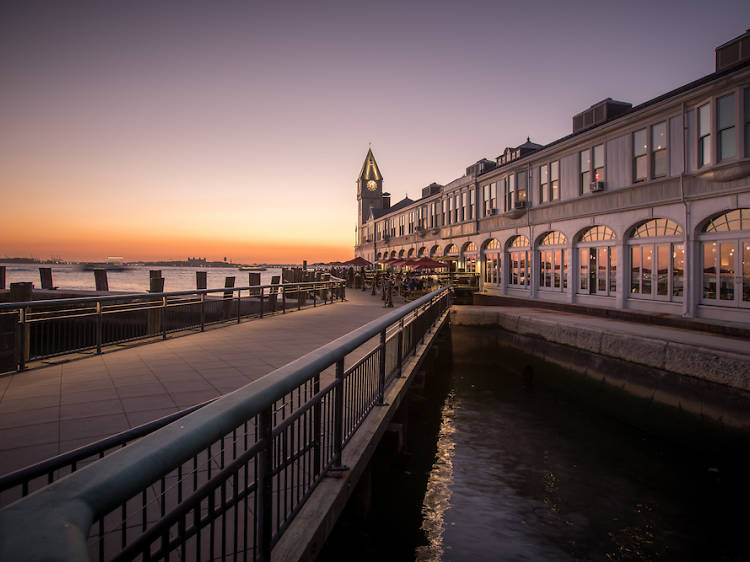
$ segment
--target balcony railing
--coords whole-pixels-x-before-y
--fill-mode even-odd
[[[244,318],[256,317],[325,304],[344,298],[344,280],[331,280],[172,292],[89,297],[8,303],[0,303],[0,349],[5,350],[5,356],[0,358],[0,371],[24,370],[28,361],[90,350],[100,354],[104,346],[148,338],[167,338],[167,334],[187,330],[204,330],[206,326],[223,322],[239,322]]]
[[[343,449],[374,407],[383,404],[385,389],[401,373],[403,362],[444,315],[450,304],[450,289],[445,287],[404,306],[203,407],[0,510],[0,560],[163,560],[169,559],[196,560],[231,559],[270,560],[272,548],[327,472],[341,467]],[[347,369],[345,358],[354,351],[364,355]],[[372,348],[371,340],[377,336],[377,344]]]

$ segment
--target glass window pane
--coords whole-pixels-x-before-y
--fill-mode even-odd
[[[667,145],[666,134],[666,123],[660,123],[652,127],[652,150],[656,151],[664,149]]]
[[[716,273],[717,243],[713,242],[711,243],[707,242],[703,244],[703,295],[704,299],[717,299],[716,288]]]
[[[658,151],[653,154],[653,167],[652,174],[654,178],[663,177],[667,175],[667,149]]]
[[[553,180],[558,180],[559,178],[559,163],[558,161],[551,163],[550,170],[550,179]]]
[[[700,139],[699,142],[698,153],[699,151],[699,166],[702,166],[711,163],[711,139],[709,135],[705,137]]]
[[[653,247],[650,245],[642,247],[642,294],[650,297],[652,290],[652,281],[653,259]]]
[[[604,144],[595,146],[593,149],[594,157],[594,168],[600,168],[604,167]]]
[[[561,288],[561,256],[562,252],[559,250],[554,250],[554,288]],[[750,287],[750,276],[748,279],[748,284]],[[750,250],[750,242],[747,244]],[[750,269],[750,263],[748,263],[748,269]]]
[[[710,134],[710,104],[706,104],[698,108],[698,128],[699,136],[702,136]]]
[[[717,99],[717,129],[723,129],[731,127],[735,124],[735,112],[734,108],[735,104],[734,97],[734,93]]]
[[[674,245],[673,250],[672,263],[672,297],[682,297],[684,292],[684,262],[685,258],[684,247],[683,245]]]
[[[745,124],[744,128],[745,132],[745,156],[750,156],[750,88],[746,88],[744,91],[744,118]]]
[[[609,290],[610,294],[614,294],[616,291],[616,272],[617,268],[616,249],[615,247],[609,247]]]
[[[669,295],[668,288],[670,245],[663,245],[661,244],[657,246],[657,261],[656,265],[657,279],[657,295],[664,296]]]
[[[546,165],[539,167],[540,177],[540,184],[544,184],[548,183],[549,177],[549,169],[547,165]]]
[[[720,300],[734,300],[734,266],[735,242],[720,243]]]
[[[631,248],[631,293],[638,294],[641,292],[640,281],[640,268],[641,246],[635,246]]]
[[[590,161],[590,153],[589,149],[584,151],[580,152],[580,171],[582,172],[589,171],[591,162]]]
[[[719,149],[719,161],[721,161],[735,157],[736,153],[736,138],[735,129],[733,126],[732,128],[721,130],[718,135]]]
[[[647,154],[648,149],[647,142],[647,129],[643,129],[633,133],[633,151],[634,156],[638,156]]]
[[[648,163],[646,154],[636,158],[635,162],[635,166],[634,175],[635,173],[634,182],[646,180],[647,176],[647,167]]]
[[[750,240],[745,240],[741,242],[743,249],[743,281],[742,300],[746,302],[750,302]]]
[[[579,287],[582,292],[588,292],[589,270],[589,250],[584,248],[579,250],[579,261],[580,265],[579,280]]]
[[[597,292],[606,294],[607,290],[607,266],[608,262],[607,255],[607,247],[598,248],[597,265],[598,269],[597,272],[597,278],[598,282],[597,287]]]
[[[558,200],[559,198],[559,182],[558,180],[554,180],[551,184],[551,199],[554,200]]]

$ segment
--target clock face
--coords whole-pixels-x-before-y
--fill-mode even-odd
[[[366,185],[367,189],[371,191],[375,191],[377,188],[377,184],[375,180],[369,180]]]

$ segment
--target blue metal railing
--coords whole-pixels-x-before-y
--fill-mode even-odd
[[[400,374],[403,359],[410,354],[450,306],[450,289],[443,288],[393,311],[250,384],[215,401],[141,439],[45,487],[0,511],[0,560],[72,560],[193,559],[270,560],[271,549],[328,470],[341,466],[342,449],[372,409],[381,404],[389,381]],[[345,369],[345,356],[364,346],[365,356]],[[375,336],[379,339],[372,350],[368,347]]]

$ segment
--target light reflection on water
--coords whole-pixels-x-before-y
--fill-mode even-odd
[[[445,530],[445,513],[449,507],[452,494],[451,486],[453,482],[453,465],[452,460],[455,444],[453,435],[455,431],[453,406],[454,394],[451,392],[446,399],[441,413],[442,417],[437,443],[437,450],[435,454],[435,461],[430,472],[424,498],[422,509],[423,522],[421,528],[425,535],[428,545],[417,547],[415,557],[417,561],[425,561],[441,560],[443,556],[443,541]]]

